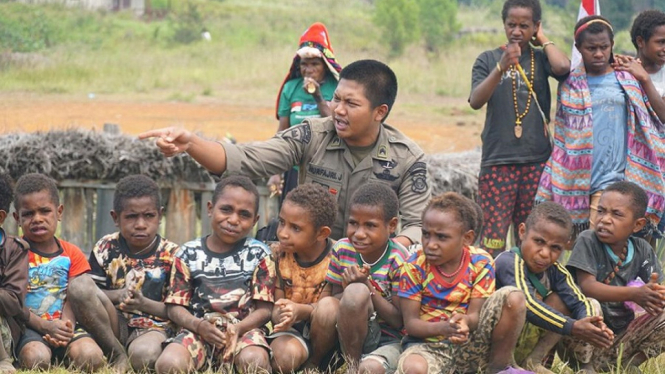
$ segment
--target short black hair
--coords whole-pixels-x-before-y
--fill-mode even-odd
[[[655,30],[657,28],[665,25],[665,12],[659,10],[655,10],[646,10],[637,15],[633,23],[630,33],[632,42],[636,49],[638,49],[637,41],[637,37],[641,37],[646,43],[652,37]]]
[[[337,205],[335,200],[329,190],[320,185],[313,183],[309,183],[297,186],[286,195],[284,202],[289,202],[307,211],[309,215],[309,219],[313,222],[315,229],[319,229],[325,226],[332,227],[335,221],[337,210]]]
[[[254,212],[255,216],[258,213],[260,196],[258,190],[256,186],[248,177],[239,175],[233,175],[224,178],[217,184],[213,194],[212,200],[212,204],[215,205],[220,196],[222,195],[226,187],[239,187],[253,194],[255,198],[255,207]]]
[[[534,23],[540,22],[542,17],[542,9],[539,0],[506,0],[503,6],[501,15],[504,22],[507,18],[510,9],[515,8],[522,8],[531,9],[532,13],[532,18]]]
[[[473,230],[476,237],[479,234],[474,232],[477,226],[477,218],[476,207],[473,205],[471,200],[456,192],[445,192],[443,194],[433,197],[428,203],[423,213],[423,220],[426,213],[431,210],[437,210],[443,212],[453,212],[457,215],[459,220],[462,224],[464,232],[465,231]]]
[[[113,203],[113,209],[118,215],[123,210],[126,200],[134,198],[150,197],[154,203],[156,208],[159,210],[161,203],[160,191],[158,185],[150,178],[144,175],[131,175],[123,178],[116,184]]]
[[[13,180],[8,173],[0,173],[0,210],[4,210],[8,214],[12,202],[14,193],[13,191],[14,185]]]
[[[474,208],[475,209],[476,217],[476,221],[473,230],[475,235],[474,236],[474,241],[475,243],[475,239],[479,236],[484,224],[484,213],[481,206],[476,202],[472,200],[467,198]]]
[[[638,185],[632,182],[626,181],[619,181],[608,186],[603,192],[603,194],[609,192],[616,192],[620,194],[631,198],[631,202],[630,207],[635,219],[644,218],[646,215],[648,204],[648,197],[645,191]]]
[[[612,43],[614,42],[614,35],[612,27],[607,25],[611,25],[611,23],[605,18],[599,15],[591,15],[593,16],[588,16],[579,20],[575,26],[574,31],[574,37],[576,45],[580,46],[584,38],[587,34],[597,34],[601,33],[605,31],[607,32]],[[601,20],[606,23],[599,22],[595,22],[588,25],[585,29],[578,33],[578,29],[593,20]]]
[[[344,79],[357,82],[364,87],[365,95],[370,102],[373,109],[385,103],[388,107],[388,111],[383,119],[385,121],[392,108],[396,98],[398,87],[396,75],[389,66],[381,62],[374,60],[359,60],[350,64],[343,68],[340,74],[340,80]]]
[[[18,179],[15,187],[14,206],[17,212],[19,209],[20,199],[26,195],[43,191],[47,191],[50,195],[51,201],[57,208],[60,205],[59,194],[56,181],[46,175],[37,173],[30,173],[22,176]]]
[[[569,213],[564,207],[557,203],[551,201],[547,201],[534,206],[525,222],[526,230],[527,231],[534,227],[538,222],[545,221],[553,223],[565,229],[569,239],[573,229],[573,223]]]
[[[354,192],[349,207],[360,205],[365,206],[374,206],[382,208],[384,222],[388,222],[392,219],[398,216],[399,210],[399,200],[395,191],[387,184],[375,182],[371,182],[362,185]]]

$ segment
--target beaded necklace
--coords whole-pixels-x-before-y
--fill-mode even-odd
[[[603,282],[604,283],[608,285],[609,285],[611,281],[615,278],[616,274],[619,270],[619,269],[623,264],[626,259],[627,255],[627,243],[626,243],[618,260],[611,273],[607,276]]]
[[[449,278],[453,278],[457,276],[463,268],[467,261],[467,258],[469,255],[467,247],[465,247],[464,246],[462,255],[459,266],[458,267],[455,271],[451,273],[447,273],[442,270],[440,266],[435,267],[437,268],[437,269],[444,277]]]
[[[515,66],[512,64],[510,68],[511,72],[512,84],[512,89],[514,108],[516,116],[515,128],[514,130],[516,138],[521,138],[522,134],[522,119],[527,115],[530,108],[532,97],[531,95],[528,95],[525,109],[523,113],[519,113],[517,95],[517,83],[516,85],[517,77],[517,72]],[[534,82],[535,62],[535,57],[533,48],[529,48],[530,52],[530,77],[528,82],[525,82],[533,87]]]

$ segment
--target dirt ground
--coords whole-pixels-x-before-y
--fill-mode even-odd
[[[230,134],[241,142],[266,139],[273,135],[277,126],[273,106],[258,106],[254,104],[230,103],[214,98],[202,98],[190,103],[159,101],[154,99],[117,97],[77,97],[61,95],[0,94],[0,133],[42,131],[71,128],[102,129],[104,123],[119,124],[123,133],[136,134],[151,129],[175,125],[181,125],[210,137],[218,138]],[[456,99],[443,99],[428,104],[441,108],[424,110],[417,104],[404,104],[396,106],[387,122],[398,128],[412,138],[428,153],[455,152],[469,150],[479,146],[482,127],[482,113],[469,113],[466,102]]]

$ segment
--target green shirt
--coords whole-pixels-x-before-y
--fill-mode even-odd
[[[303,90],[303,78],[301,77],[285,82],[279,101],[278,117],[289,117],[289,122],[290,126],[299,125],[305,118],[316,118],[321,117],[317,104],[312,95]],[[320,88],[321,93],[324,100],[331,101],[335,90],[337,86],[337,81],[328,75]]]

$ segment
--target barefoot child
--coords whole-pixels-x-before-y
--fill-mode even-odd
[[[342,352],[351,370],[357,368],[360,373],[366,372],[380,374],[394,372],[400,352],[400,346],[402,319],[397,296],[400,267],[408,256],[407,250],[390,237],[396,231],[399,209],[397,196],[389,185],[380,183],[366,183],[356,190],[350,203],[350,214],[347,226],[347,238],[342,239],[335,244],[329,269],[326,278],[332,287],[332,294],[339,299],[339,311],[337,315],[337,329]],[[331,304],[330,309],[335,310]]]
[[[662,124],[646,98],[646,94],[634,76],[628,72],[616,70],[612,67],[614,38],[612,26],[602,16],[589,16],[580,20],[575,27],[575,45],[582,57],[582,62],[559,87],[556,119],[554,125],[555,145],[541,178],[536,199],[540,201],[552,200],[570,211],[576,234],[595,225],[598,200],[603,190],[612,183],[625,180],[637,183],[649,195],[649,203],[647,208],[648,228],[653,229],[657,226],[665,209],[665,144],[662,132]]]
[[[126,371],[127,358],[122,347],[113,336],[112,326],[99,301],[93,302],[97,297],[94,284],[85,273],[91,269],[80,249],[74,245],[54,236],[64,208],[60,203],[56,183],[48,177],[40,174],[26,174],[19,179],[16,185],[14,205],[16,211],[14,215],[24,234],[24,238],[29,244],[29,278],[26,305],[31,312],[25,333],[18,343],[16,350],[22,367],[29,369],[47,369],[54,358],[58,360],[65,358],[77,369],[91,371],[101,368],[104,364],[103,349],[114,362],[118,371]],[[76,320],[96,319],[95,323],[82,326],[85,330],[76,327]],[[90,310],[87,315],[93,318],[80,318],[78,311],[83,305]],[[98,330],[97,323],[106,326]]]
[[[599,304],[594,300],[587,299],[575,284],[571,275],[557,260],[567,246],[572,233],[572,222],[568,213],[562,206],[552,202],[546,202],[535,206],[525,223],[519,225],[519,234],[522,240],[520,246],[498,256],[495,263],[498,290],[506,286],[517,287],[525,293],[527,306],[526,323],[521,333],[515,355],[518,363],[524,368],[541,374],[553,373],[540,364],[553,347],[565,336],[575,338],[565,340],[565,347],[574,347],[575,359],[585,370],[593,371],[590,364],[592,349],[586,342],[602,348],[607,348],[612,344],[613,334],[603,323]]]
[[[515,287],[506,287],[496,292],[492,257],[484,251],[470,246],[475,236],[473,229],[476,224],[476,211],[470,201],[457,193],[450,192],[433,198],[423,213],[423,245],[403,264],[399,289],[400,303],[407,335],[403,341],[405,350],[399,358],[398,373],[473,373],[480,372],[495,373],[505,369],[511,364],[513,351],[525,317],[524,294]]]
[[[605,189],[598,204],[598,216],[595,229],[585,231],[579,236],[567,265],[576,278],[581,289],[587,297],[592,297],[600,301],[606,325],[614,332],[616,338],[612,347],[594,350],[593,361],[597,368],[607,369],[607,365],[616,366],[619,354],[625,371],[630,367],[637,367],[645,361],[660,354],[665,346],[665,287],[659,284],[663,279],[661,265],[649,244],[645,240],[631,235],[641,230],[646,222],[645,214],[647,208],[648,198],[644,191],[634,183],[624,181],[614,183]],[[627,284],[638,279],[644,282],[642,286],[632,287]],[[637,315],[635,303],[645,310]]]
[[[30,316],[28,312],[24,307],[24,300],[27,292],[28,274],[28,256],[27,252],[29,245],[24,240],[6,235],[4,231],[0,226],[0,276],[0,373],[15,373],[16,371],[12,363],[13,359],[12,349],[19,340],[23,326]],[[1,227],[8,214],[13,197],[13,184],[9,174],[0,173],[0,225]]]
[[[160,204],[159,188],[154,181],[144,175],[133,175],[121,179],[116,186],[113,209],[111,215],[119,231],[105,236],[97,242],[90,255],[91,276],[118,310],[120,339],[127,349],[132,367],[135,371],[151,370],[162,351],[161,346],[168,336],[169,324],[164,298],[168,289],[169,277],[174,256],[180,246],[159,236],[158,232],[163,210]]]
[[[487,112],[482,138],[483,142],[478,201],[484,212],[484,224],[480,246],[495,257],[505,249],[505,241],[509,226],[512,222],[515,232],[520,223],[524,222],[530,211],[544,164],[550,155],[551,149],[546,123],[549,119],[551,100],[548,78],[553,77],[560,81],[566,77],[570,69],[570,60],[545,35],[541,26],[541,7],[538,0],[506,0],[503,6],[502,15],[507,45],[483,53],[476,59],[472,74],[472,91],[468,100],[473,109],[480,109],[487,103]],[[518,71],[519,65],[523,69],[537,97],[537,104],[522,76]]]
[[[262,243],[248,236],[258,219],[259,192],[248,177],[232,176],[223,179],[217,184],[212,199],[208,204],[208,213],[211,220],[212,234],[183,244],[175,259],[171,275],[169,291],[165,301],[169,318],[181,328],[176,337],[172,338],[155,364],[157,373],[189,372],[207,369],[213,370],[223,364],[234,365],[242,372],[257,370],[270,371],[270,348],[265,337],[264,325],[270,320],[274,299],[274,264],[269,258],[269,249]]]
[[[325,303],[320,305],[317,301],[326,296],[330,296],[330,288],[326,286],[325,278],[330,262],[333,242],[329,237],[335,218],[337,207],[333,197],[326,188],[316,184],[305,184],[297,187],[287,194],[280,211],[277,235],[280,241],[277,249],[274,253],[277,278],[275,293],[276,300],[272,315],[273,329],[271,348],[273,352],[272,368],[277,372],[291,373],[307,362],[306,367],[318,368],[322,360],[334,346],[336,342],[335,315],[327,309]]]

